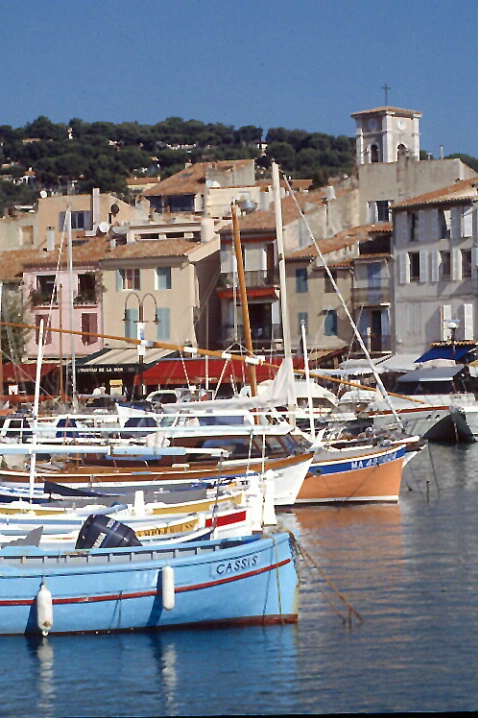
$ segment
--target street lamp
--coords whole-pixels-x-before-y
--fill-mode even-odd
[[[131,296],[135,297],[138,303],[138,314],[136,338],[144,341],[144,303],[147,297],[150,297],[154,304],[154,323],[158,324],[157,313],[157,305],[156,298],[149,292],[140,297],[136,292],[132,291],[127,296],[125,302],[125,307],[124,318],[125,326],[128,321],[127,308],[128,310],[128,303]],[[144,345],[138,344],[137,348],[138,352],[140,382],[139,389],[139,399],[142,400],[144,395],[144,387],[143,383],[145,347]]]
[[[453,320],[448,323],[448,327],[450,330],[451,352],[451,357],[454,361],[455,359],[455,348],[456,334],[456,330],[459,324],[455,321]]]

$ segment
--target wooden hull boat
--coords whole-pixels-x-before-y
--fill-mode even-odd
[[[397,502],[399,497],[403,464],[406,448],[405,444],[391,447],[355,449],[351,451],[343,450],[317,453],[296,500],[297,504],[311,504],[351,502],[359,503],[370,502]]]
[[[161,629],[182,626],[233,625],[296,622],[298,618],[298,581],[291,539],[287,532],[272,535],[251,536],[243,538],[193,542],[165,548],[156,545],[68,551],[47,551],[37,548],[7,545],[0,551],[0,635],[93,633]]]
[[[176,480],[180,483],[199,481],[215,482],[218,478],[247,479],[252,473],[258,473],[262,476],[269,474],[273,480],[273,492],[275,506],[289,506],[294,504],[313,458],[312,452],[282,458],[263,460],[259,459],[228,461],[202,467],[178,465],[169,469],[158,469],[140,465],[135,469],[130,468],[123,470],[102,466],[68,465],[68,471],[52,470],[40,465],[36,471],[35,483],[48,482],[72,486],[87,487],[94,490],[114,490],[118,488],[159,488],[162,483]],[[30,472],[5,469],[0,471],[1,481],[23,485],[29,484],[31,480]]]

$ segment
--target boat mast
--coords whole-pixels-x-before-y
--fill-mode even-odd
[[[312,442],[315,441],[315,420],[313,410],[313,401],[311,391],[311,385],[309,368],[306,339],[306,331],[305,322],[301,321],[301,332],[302,344],[304,359],[304,365],[307,389],[308,401],[310,430]]]
[[[369,364],[377,385],[383,397],[387,403],[399,427],[403,428],[403,424],[384,386],[356,324],[352,317],[345,301],[330,270],[317,242],[303,213],[286,177],[284,177],[290,193],[307,230],[310,238],[313,243],[319,257],[330,281],[339,299],[357,340]]]
[[[246,348],[250,356],[254,356],[251,331],[246,290],[243,257],[237,217],[237,209],[235,203],[232,203],[232,218],[234,243],[240,292],[240,296],[243,318],[245,342]],[[257,383],[255,365],[249,362],[249,378],[251,393],[252,397],[257,395]]]
[[[67,221],[68,243],[69,269],[70,299],[70,324],[72,331],[74,328],[74,299],[73,272],[72,247],[72,236],[71,213],[71,203],[69,203],[67,207]],[[74,410],[78,409],[78,404],[76,382],[76,365],[75,342],[75,335],[71,334],[71,365],[72,397],[72,401]]]
[[[29,487],[29,492],[30,502],[33,501],[35,477],[36,461],[37,428],[38,422],[40,385],[43,356],[43,341],[44,321],[42,317],[40,320],[38,334],[38,351],[36,369],[35,389],[32,419],[32,449],[30,466]]]
[[[284,351],[284,360],[289,367],[291,380],[291,390],[287,393],[292,394],[292,387],[295,387],[294,381],[290,328],[288,310],[286,288],[286,274],[281,205],[279,170],[277,163],[272,161],[272,178],[276,232],[278,259],[280,294],[280,301],[282,328]],[[296,403],[295,398],[289,395],[288,405],[289,422],[295,426],[295,417]]]

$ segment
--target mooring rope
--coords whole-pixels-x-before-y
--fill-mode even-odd
[[[271,532],[270,537],[271,538],[275,548],[276,560],[276,578],[277,584],[278,600],[280,616],[281,624],[284,625],[284,620],[282,608],[281,591],[280,583],[279,566],[279,560],[278,547],[277,542],[273,534]]]
[[[293,533],[289,531],[291,540],[296,547],[299,555],[302,557],[305,565],[314,581],[318,584],[319,589],[329,605],[342,620],[344,624],[348,621],[350,628],[352,624],[352,614],[361,622],[364,620],[358,612],[338,589],[332,581],[328,578],[323,570],[297,539]],[[312,567],[316,568],[321,578],[329,587],[348,609],[348,619],[342,614],[332,602],[320,584],[318,579],[312,571]]]

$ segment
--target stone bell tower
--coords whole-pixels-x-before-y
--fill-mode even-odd
[[[396,162],[401,154],[412,156],[419,161],[420,146],[419,119],[423,113],[389,106],[385,106],[350,114],[356,123],[356,159],[357,165],[361,165],[375,162],[382,163]]]

